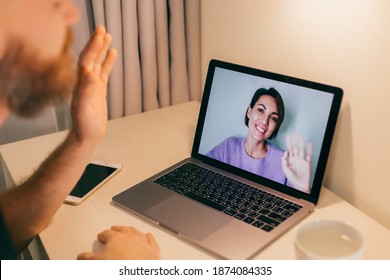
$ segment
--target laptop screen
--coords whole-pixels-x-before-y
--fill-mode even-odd
[[[193,150],[193,156],[218,167],[276,189],[317,203],[336,122],[342,99],[342,90],[339,88],[238,65],[220,61],[212,60],[209,66]]]

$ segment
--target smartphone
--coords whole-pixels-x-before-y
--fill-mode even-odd
[[[111,163],[100,161],[93,160],[86,167],[83,173],[75,186],[65,200],[65,203],[74,205],[78,205],[88,197],[95,191],[105,184],[109,180],[118,173],[119,173],[122,168],[122,164]]]

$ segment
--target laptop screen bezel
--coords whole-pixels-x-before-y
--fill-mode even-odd
[[[192,149],[191,156],[205,163],[250,180],[281,192],[286,193],[294,197],[304,199],[313,203],[317,204],[321,189],[332,142],[339,112],[341,107],[343,92],[341,88],[284,75],[223,61],[214,59],[210,61],[206,78],[199,115]],[[208,105],[214,76],[216,68],[220,68],[234,71],[299,86],[326,92],[331,93],[333,97],[330,109],[329,116],[324,135],[322,146],[319,155],[317,167],[314,175],[310,194],[306,193],[254,174],[216,160],[199,153],[200,144],[205,121],[206,113]]]

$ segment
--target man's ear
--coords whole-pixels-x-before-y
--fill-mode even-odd
[[[2,28],[0,28],[0,60],[2,60],[4,53],[5,55],[6,45],[6,39]]]
[[[10,109],[8,105],[2,97],[0,95],[0,127],[2,126],[5,120],[6,120],[10,113]]]

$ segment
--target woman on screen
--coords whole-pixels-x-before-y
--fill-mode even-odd
[[[287,150],[285,151],[273,145],[266,140],[276,137],[284,118],[284,105],[283,100],[278,91],[273,88],[268,89],[260,88],[254,94],[246,112],[245,119],[245,124],[248,128],[248,132],[246,138],[230,137],[226,139],[211,150],[206,155],[212,158],[261,176],[279,183],[290,186],[306,193],[310,193],[310,165],[312,153],[312,145],[308,142],[306,154],[304,148],[303,137],[297,133],[287,136]]]

